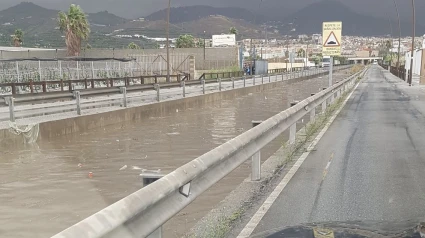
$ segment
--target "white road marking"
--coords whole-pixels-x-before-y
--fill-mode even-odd
[[[331,162],[330,160],[327,164],[327,167],[326,165],[325,170],[329,170],[328,169],[330,166]]]
[[[345,100],[342,105],[330,119],[325,126],[317,136],[308,147],[306,152],[302,154],[300,158],[296,162],[293,166],[262,205],[247,224],[237,237],[238,238],[248,238],[253,232],[275,201],[301,166],[307,157],[323,136],[329,128],[332,123],[351,97],[354,92],[357,88],[360,82],[354,87],[354,89]],[[327,166],[327,168],[330,164],[330,161]]]

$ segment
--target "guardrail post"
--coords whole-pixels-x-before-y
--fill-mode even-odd
[[[251,163],[252,168],[251,177],[251,181],[257,181],[261,180],[261,150],[259,150],[253,155],[251,159],[252,165]],[[252,121],[252,127],[255,127],[262,123],[262,121]]]
[[[123,107],[127,107],[127,94],[126,87],[122,87],[121,86],[120,91],[123,95]]]
[[[255,87],[256,83],[256,76],[254,74],[253,79],[253,84]]]
[[[76,104],[77,108],[77,115],[81,115],[81,111],[80,98],[80,93],[79,91],[75,91]]]
[[[185,83],[183,80],[181,83],[183,97],[186,97],[185,87]]]
[[[284,80],[284,73],[282,71],[281,76],[283,82]]]
[[[296,136],[296,121],[294,124],[290,126],[290,133],[289,140],[289,144],[295,144]]]
[[[314,122],[315,120],[316,113],[316,109],[314,106],[310,112],[310,122]]]
[[[143,187],[147,186],[153,183],[158,180],[164,176],[163,174],[155,173],[142,173],[140,176],[142,177],[143,185]],[[146,237],[149,238],[162,238],[162,226],[160,227],[148,236]]]
[[[295,144],[296,136],[296,121],[294,124],[290,126],[289,145],[290,144]],[[299,101],[295,101],[290,103],[290,107],[291,107],[295,106],[298,102]]]
[[[327,106],[327,100],[324,100],[322,103],[322,112],[323,114],[326,110]]]
[[[15,99],[12,97],[14,96],[10,97],[9,98],[9,102],[8,100],[9,106],[10,120],[11,122],[15,122],[14,104]]]
[[[201,80],[202,87],[202,91],[204,95],[205,93],[205,80]]]
[[[262,74],[261,77],[261,81],[263,85],[264,83],[264,75]]]
[[[244,75],[243,80],[243,87],[246,87],[246,77]]]
[[[160,101],[160,85],[159,84],[155,84],[154,87],[157,93],[157,97],[156,98],[159,103]]]
[[[219,91],[223,90],[222,89],[221,78],[218,79],[219,87]]]
[[[234,90],[235,86],[234,77],[231,78],[232,83],[232,87]]]

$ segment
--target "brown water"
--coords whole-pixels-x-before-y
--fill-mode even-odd
[[[85,134],[66,136],[47,141],[43,140],[34,145],[18,149],[1,148],[0,157],[0,237],[49,237],[141,188],[142,184],[139,174],[145,170],[159,170],[165,174],[251,128],[251,120],[264,120],[287,108],[289,102],[306,98],[327,84],[327,76],[320,79],[308,80],[290,84],[263,92],[248,95],[234,99],[215,102],[201,108],[193,108],[183,111],[177,111],[164,117],[154,117],[119,127],[110,127],[100,130],[95,130]],[[180,237],[198,220],[210,210],[250,174],[250,163],[245,163],[195,201],[164,226],[165,237]],[[264,160],[276,151],[286,139],[285,134],[261,151]],[[335,80],[340,80],[346,75],[342,73],[335,73]],[[93,177],[89,178],[89,172],[93,172]]]

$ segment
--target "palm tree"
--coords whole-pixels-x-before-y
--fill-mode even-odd
[[[70,56],[78,56],[80,52],[81,48],[81,44],[82,40],[86,40],[88,38],[90,31],[90,27],[86,16],[82,9],[77,5],[71,4],[69,9],[67,13],[59,12],[58,19],[58,24],[61,32],[65,33],[65,40],[67,48],[68,54]]]
[[[20,47],[23,42],[23,36],[24,34],[22,30],[21,29],[17,29],[12,37],[13,43],[15,47]]]
[[[229,30],[230,35],[231,34],[238,35],[238,31],[235,27],[231,27]]]

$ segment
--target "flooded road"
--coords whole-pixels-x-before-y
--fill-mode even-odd
[[[139,174],[143,171],[159,171],[165,174],[169,172],[251,128],[251,120],[264,120],[287,108],[289,102],[306,98],[326,86],[328,77],[307,80],[290,84],[263,92],[251,94],[231,100],[218,101],[204,106],[171,113],[163,117],[153,117],[146,120],[130,123],[124,126],[112,126],[104,129],[91,131],[85,134],[78,134],[40,141],[35,145],[18,148],[1,148],[0,157],[0,237],[49,237],[141,188],[142,184]],[[210,210],[250,174],[250,163],[245,163],[204,194],[164,226],[165,237],[180,237],[198,220]],[[274,153],[286,140],[285,135],[267,146],[262,152],[263,160]],[[345,72],[334,73],[335,81],[348,76]]]

